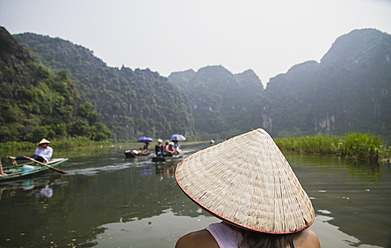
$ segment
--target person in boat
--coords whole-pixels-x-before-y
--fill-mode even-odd
[[[149,150],[150,146],[149,142],[145,142],[145,145],[141,148],[138,149],[140,150],[133,150],[133,153],[138,154],[149,154],[150,152]]]
[[[168,140],[166,140],[164,145],[163,148],[164,150],[168,149],[168,148],[170,141]]]
[[[149,142],[145,142],[145,144],[143,148],[143,153],[149,153],[149,150],[150,146]]]
[[[4,175],[8,175],[7,174],[3,172],[2,164],[1,161],[1,157],[0,160],[0,176]]]
[[[164,145],[163,146],[163,155],[164,157],[167,152],[169,145],[170,141],[168,140],[166,140]]]
[[[163,157],[163,147],[162,142],[164,142],[160,139],[158,139],[158,141],[156,142],[158,142],[156,146],[155,144],[155,153],[157,157]]]
[[[26,156],[30,158],[27,158],[24,156],[17,157],[9,156],[8,157],[9,159],[13,161],[13,163],[18,160],[29,160],[27,159],[31,158],[38,161],[42,163],[48,163],[51,158],[53,154],[53,150],[49,145],[51,144],[50,141],[46,140],[47,139],[42,139],[36,146],[34,155]]]
[[[173,156],[175,153],[174,147],[174,143],[173,142],[169,142],[167,149],[165,151],[164,156]]]
[[[149,149],[150,147],[149,142],[145,142],[145,145],[144,146],[139,148],[138,150],[136,149],[130,151],[130,153],[134,154],[136,156],[141,154],[146,155],[150,153]]]
[[[177,241],[175,248],[222,247],[237,247],[244,248],[255,247],[292,248],[321,247],[317,236],[312,230],[308,229],[314,221],[315,213],[310,198],[304,190],[286,159],[269,135],[261,128],[229,139],[219,146],[212,146],[193,154],[177,165],[175,176],[178,185],[183,192],[197,204],[223,221],[222,222],[212,223],[204,229],[186,234]],[[232,151],[232,147],[238,147]]]
[[[175,153],[175,154],[179,154],[181,151],[180,145],[178,141],[176,140],[172,140],[172,141],[174,145],[173,146]]]

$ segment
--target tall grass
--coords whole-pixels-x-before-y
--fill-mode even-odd
[[[280,138],[273,139],[281,150],[282,149],[294,151],[299,153],[322,154],[342,156],[357,160],[365,160],[378,162],[383,159],[390,157],[390,150],[384,146],[380,137],[370,133],[364,134],[355,132],[357,133],[347,133],[344,137],[323,135]]]
[[[53,148],[63,149],[67,149],[67,150],[76,148],[92,146],[108,146],[112,144],[108,141],[93,141],[88,139],[84,137],[79,137],[75,138],[69,138],[51,141],[52,143]]]
[[[57,139],[51,140],[51,145],[49,145],[55,149],[60,149],[69,150],[78,148],[82,147],[86,147],[91,146],[89,147],[98,146],[108,146],[112,144],[108,141],[92,141],[87,139],[87,138],[82,137],[79,137],[75,138],[66,138],[55,140]],[[12,141],[14,142],[8,142],[0,143],[0,151],[6,152],[22,150],[29,150],[34,151],[36,145],[35,143],[27,142],[16,142]]]

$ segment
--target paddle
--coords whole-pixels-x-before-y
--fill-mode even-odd
[[[66,172],[61,170],[48,165],[44,163],[38,161],[30,157],[25,156],[23,157],[33,162],[46,166],[53,170],[63,174],[69,174]]]

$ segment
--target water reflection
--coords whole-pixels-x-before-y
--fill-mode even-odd
[[[200,229],[218,220],[201,209],[183,194],[177,186],[174,177],[175,168],[179,160],[162,163],[154,163],[149,159],[125,159],[122,149],[113,149],[85,156],[71,155],[69,161],[61,168],[71,174],[67,175],[54,175],[29,181],[23,181],[0,186],[0,218],[2,226],[0,230],[0,247],[65,247],[69,246],[100,247],[173,247],[177,238],[187,232]],[[391,171],[389,166],[370,166],[363,164],[352,164],[347,161],[332,158],[286,154],[289,161],[302,184],[313,201],[316,212],[315,222],[312,227],[319,237],[323,247],[385,247],[391,234],[391,212],[389,208],[391,193]],[[206,146],[205,144],[191,147],[182,146],[188,151],[187,155]],[[40,190],[46,191],[50,197],[41,197]]]
[[[53,195],[53,191],[51,186],[58,181],[61,177],[61,175],[55,175],[45,178],[35,179],[37,180],[30,179],[26,179],[10,182],[0,184],[0,202],[3,196],[5,198],[10,198],[18,196],[23,195],[28,198],[28,197],[35,196],[35,198],[41,201],[47,202]]]
[[[339,227],[330,223],[333,218],[334,217],[317,214],[314,224],[311,227],[312,230],[316,232],[321,242],[322,247],[336,247],[340,248],[359,247],[363,248],[368,247],[376,248],[381,246],[363,244],[359,239],[353,236],[347,234],[341,231]]]
[[[311,198],[315,208],[322,213],[328,212],[333,218],[327,220],[327,222],[335,226],[339,227],[342,232],[358,238],[358,242],[348,242],[355,246],[362,244],[366,244],[386,246],[391,236],[391,213],[387,207],[391,200],[391,171],[389,165],[382,165],[363,163],[352,163],[346,160],[336,158],[312,156],[300,156],[292,154],[287,154],[288,157],[303,186]]]
[[[140,220],[129,222],[124,222],[112,223],[104,225],[105,232],[97,236],[97,247],[150,247],[173,248],[179,235],[195,230],[192,228],[201,229],[213,222],[219,221],[217,218],[200,215],[196,217],[192,217],[175,215],[171,210],[165,210],[162,214]]]
[[[156,175],[158,175],[160,179],[161,180],[163,180],[165,178],[169,179],[173,179],[174,177],[176,162],[172,161],[171,162],[165,163],[155,163],[155,169]]]

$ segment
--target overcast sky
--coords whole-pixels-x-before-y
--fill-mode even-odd
[[[319,61],[329,49],[336,38],[355,29],[372,28],[391,34],[391,0],[227,0],[65,0],[61,1],[49,0],[0,0],[0,25],[4,27],[12,34],[31,32],[65,39],[94,51],[95,55],[112,67],[148,68],[164,76],[168,76],[172,72],[190,69],[197,70],[208,65],[222,65],[233,73],[239,73],[252,68],[265,85],[270,78],[285,72],[294,65],[310,60]]]

